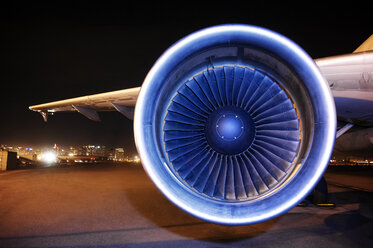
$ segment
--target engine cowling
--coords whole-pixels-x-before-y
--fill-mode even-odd
[[[222,25],[201,30],[188,36],[171,46],[156,62],[144,81],[136,105],[134,121],[135,142],[144,168],[155,184],[166,197],[182,209],[199,218],[216,223],[233,225],[257,223],[278,216],[298,204],[314,187],[322,175],[328,163],[335,139],[336,119],[334,103],[329,88],[312,59],[298,46],[287,38],[264,28],[245,25]]]

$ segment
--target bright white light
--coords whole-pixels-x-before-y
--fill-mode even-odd
[[[139,163],[140,162],[140,158],[138,156],[134,156],[134,162]]]
[[[47,163],[51,163],[56,162],[57,157],[56,153],[49,151],[44,153],[43,152],[42,159],[43,161]]]
[[[75,155],[73,153],[69,153],[68,155],[69,157],[73,157]]]

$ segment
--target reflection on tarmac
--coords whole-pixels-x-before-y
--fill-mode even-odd
[[[336,208],[304,207],[295,207],[286,214],[266,222],[249,226],[225,226],[212,224],[195,218],[183,212],[163,197],[148,178],[140,165],[115,166],[98,165],[91,167],[57,168],[11,171],[0,174],[0,247],[165,247],[288,247],[370,247],[373,242],[373,221],[370,217],[373,194],[371,189],[372,183],[372,170],[363,172],[349,172],[327,171],[326,176],[330,194],[330,201],[336,204]]]

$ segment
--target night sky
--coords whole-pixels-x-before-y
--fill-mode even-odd
[[[0,101],[1,105],[0,144],[31,146],[52,145],[81,145],[88,144],[105,145],[111,147],[123,147],[129,152],[135,152],[132,122],[116,112],[100,113],[102,122],[94,122],[77,113],[59,113],[49,118],[48,124],[43,122],[40,114],[28,110],[28,106],[58,100],[139,86],[158,57],[172,44],[183,37],[202,28],[225,23],[239,23],[256,25],[268,28],[283,34],[297,43],[314,58],[350,53],[373,33],[371,14],[367,8],[358,9],[353,6],[341,4],[337,7],[331,4],[311,5],[307,2],[300,2],[296,5],[272,4],[266,0],[261,4],[254,4],[249,1],[228,1],[221,5],[211,2],[182,1],[172,6],[159,3],[146,4],[126,3],[119,4],[98,3],[80,4],[64,1],[63,4],[38,5],[34,3],[28,6],[15,4],[1,7],[1,76]]]

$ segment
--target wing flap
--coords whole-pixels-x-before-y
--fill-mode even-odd
[[[89,119],[93,120],[94,121],[100,121],[100,118],[96,110],[91,108],[87,108],[79,106],[77,106],[73,105],[74,108],[80,113]]]

